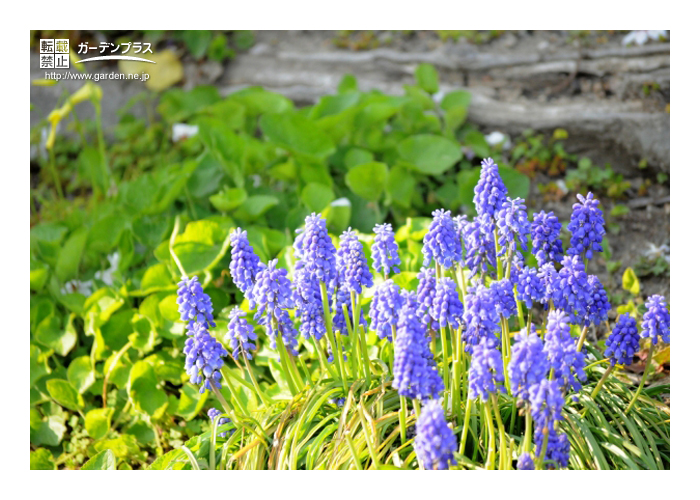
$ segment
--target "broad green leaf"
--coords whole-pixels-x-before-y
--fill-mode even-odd
[[[416,180],[410,172],[403,168],[398,166],[395,166],[390,169],[388,179],[387,190],[391,198],[392,202],[410,209],[411,201],[416,185]]]
[[[210,201],[218,211],[225,212],[233,210],[241,205],[247,198],[247,194],[245,190],[241,188],[229,188],[220,192],[209,197]]]
[[[163,263],[158,263],[148,268],[143,277],[141,283],[141,290],[145,292],[153,291],[157,291],[170,286],[173,285],[173,280],[167,265]]]
[[[163,391],[157,388],[157,379],[153,367],[145,361],[138,361],[132,367],[129,377],[128,390],[129,396],[137,410],[145,413],[154,418],[160,418],[167,407],[168,402],[167,397]]]
[[[85,428],[87,431],[89,436],[96,440],[97,440],[105,436],[109,431],[111,424],[111,418],[115,408],[97,408],[88,412],[85,418]]]
[[[623,272],[622,283],[623,288],[636,296],[640,294],[640,284],[639,280],[634,271],[630,266]]]
[[[30,345],[30,386],[34,386],[35,382],[42,377],[52,372],[48,365],[48,358],[52,352],[42,353],[38,347],[34,345]]]
[[[272,114],[264,115],[260,121],[260,126],[264,134],[272,141],[284,148],[296,152],[313,156],[324,158],[332,154],[335,148],[332,142],[318,126],[311,120],[299,114],[293,113],[286,113],[282,114]]]
[[[85,392],[95,381],[95,374],[90,357],[88,356],[82,356],[74,359],[70,364],[67,371],[68,380],[75,389],[81,394]]]
[[[64,282],[72,278],[77,277],[79,267],[88,235],[88,231],[84,226],[75,231],[65,242],[60,251],[56,265],[55,271],[57,276],[60,281]]]
[[[229,99],[239,102],[245,106],[249,115],[255,116],[266,113],[282,113],[294,109],[294,106],[291,100],[279,94],[268,91],[260,87],[248,87],[229,96]]]
[[[52,315],[41,321],[37,327],[35,334],[36,341],[41,344],[52,349],[61,356],[66,356],[74,347],[77,341],[77,333],[73,324],[74,314],[70,314],[66,319],[64,323],[57,315]]]
[[[254,195],[247,198],[242,205],[238,208],[234,214],[235,218],[250,222],[259,218],[270,209],[279,203],[279,199],[277,197],[269,195]]]
[[[320,213],[334,198],[334,194],[332,189],[325,185],[317,183],[308,183],[301,192],[301,198],[305,205],[313,212]]]
[[[386,164],[378,162],[372,162],[364,164],[357,165],[350,169],[345,177],[346,185],[357,195],[369,201],[377,201],[380,197],[386,184],[388,177],[388,169]]]
[[[508,196],[514,199],[517,197],[527,200],[529,194],[530,184],[530,179],[524,174],[514,169],[506,167],[499,167],[499,173],[508,191]]]
[[[38,445],[56,446],[60,444],[66,431],[65,421],[61,416],[53,415],[42,420],[39,414],[39,420],[30,426],[30,443]]]
[[[180,396],[177,411],[177,415],[187,420],[191,420],[199,413],[206,403],[207,398],[207,394],[201,394],[198,388],[191,384],[184,384],[180,390]]]
[[[438,175],[443,173],[450,168],[458,161],[462,158],[462,152],[459,146],[451,140],[440,136],[423,134],[425,135],[416,135],[403,140],[398,146],[398,150],[400,157],[413,165],[419,172],[430,175]]]
[[[46,385],[47,389],[51,397],[59,404],[65,408],[73,411],[77,411],[83,407],[84,403],[83,399],[80,395],[67,380],[59,379],[50,379]]]
[[[49,265],[39,261],[30,258],[30,288],[32,291],[39,292],[42,290],[49,276]]]
[[[348,169],[358,165],[372,162],[374,158],[373,154],[369,151],[359,148],[351,148],[345,153],[344,160],[344,164]]]
[[[485,158],[491,155],[491,149],[483,134],[476,130],[471,130],[465,134],[463,141],[466,146],[472,149],[472,150],[476,156]]]
[[[468,109],[471,101],[471,95],[469,92],[461,90],[457,90],[448,93],[444,96],[440,104],[440,106],[443,110],[448,111],[453,108]]]
[[[111,449],[104,449],[89,460],[81,467],[81,470],[116,470],[116,466],[117,460],[114,453]]]
[[[48,449],[44,448],[39,448],[30,452],[30,470],[56,470],[57,468],[56,464],[51,453]]]
[[[439,89],[439,76],[437,71],[433,65],[426,63],[422,63],[417,66],[415,74],[416,82],[422,89],[430,94],[436,93]]]

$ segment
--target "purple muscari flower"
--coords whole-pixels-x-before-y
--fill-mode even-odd
[[[531,229],[532,245],[535,256],[540,267],[549,262],[558,263],[562,260],[563,250],[562,242],[559,236],[562,226],[553,212],[548,212],[543,211],[534,214]]]
[[[349,334],[343,308],[343,305],[347,306],[348,316],[352,322],[352,314],[351,294],[346,285],[342,284],[337,288],[334,305],[333,328],[345,335]],[[367,325],[362,308],[359,308],[359,324],[365,326]]]
[[[507,194],[507,190],[498,172],[498,165],[490,158],[482,160],[480,178],[475,188],[474,202],[477,213],[480,217],[484,217],[486,221],[495,219],[496,213],[501,207],[506,200]]]
[[[465,343],[465,351],[471,354],[473,346],[477,345],[484,339],[488,339],[491,344],[495,345],[499,342],[495,335],[500,329],[499,316],[495,306],[496,297],[494,293],[482,284],[476,286],[469,289],[464,301],[464,314],[463,318],[465,326],[462,334],[462,338]]]
[[[554,378],[565,392],[570,388],[577,393],[581,388],[580,381],[586,381],[587,377],[584,370],[585,362],[585,353],[577,351],[576,342],[570,333],[568,316],[562,310],[554,310],[549,313],[546,333],[544,350],[554,371]]]
[[[455,263],[459,263],[462,259],[462,254],[461,243],[455,223],[451,216],[451,212],[441,209],[433,211],[433,219],[427,233],[424,237],[422,251],[424,258],[423,266],[428,267],[433,259],[442,266],[449,268]]]
[[[371,248],[372,266],[375,271],[382,274],[387,278],[391,272],[400,273],[399,268],[401,261],[398,252],[398,246],[396,243],[394,233],[390,224],[377,224],[374,228],[375,238]]]
[[[531,453],[522,453],[519,457],[517,461],[517,470],[535,470],[535,465]]]
[[[489,234],[484,231],[484,224],[477,218],[472,222],[468,222],[465,216],[457,216],[456,221],[458,230],[464,250],[464,258],[462,264],[470,270],[470,278],[480,271],[484,274],[488,272],[488,265],[496,268],[496,254],[493,234]]]
[[[482,339],[480,343],[473,347],[473,352],[469,369],[468,379],[469,383],[469,399],[475,399],[479,396],[483,402],[487,401],[489,395],[498,391],[504,392],[504,388],[500,383],[504,382],[503,363],[500,351],[489,343],[487,339]]]
[[[537,275],[544,287],[544,292],[543,303],[545,304],[545,308],[548,308],[548,302],[556,297],[560,295],[559,287],[560,283],[559,274],[552,263],[548,262],[540,267]]]
[[[246,319],[246,313],[237,306],[234,306],[231,310],[229,315],[230,321],[228,325],[228,330],[225,337],[232,349],[232,356],[237,359],[242,352],[248,359],[252,359],[251,351],[255,349],[256,346],[254,342],[257,338],[252,325],[249,324]]]
[[[220,370],[224,363],[222,358],[226,356],[226,351],[220,343],[211,335],[203,324],[199,323],[195,323],[192,334],[185,342],[184,353],[186,355],[185,366],[185,371],[190,377],[190,382],[194,384],[203,384],[200,388],[200,393],[204,393],[206,389],[213,390],[212,385],[217,388],[221,387],[220,381],[221,377]]]
[[[332,347],[329,342],[327,348],[327,358],[328,362],[332,364],[334,362],[334,358],[332,348]],[[347,357],[345,353],[345,347],[340,345],[338,346],[341,347],[343,354],[343,360],[347,362]]]
[[[453,454],[457,451],[456,438],[446,422],[440,400],[432,400],[424,404],[416,425],[416,434],[414,445],[416,455],[423,467],[428,470],[448,470],[449,466],[457,464]]]
[[[647,301],[645,305],[648,311],[643,315],[641,338],[651,338],[652,344],[657,344],[659,337],[663,342],[670,343],[670,315],[664,297],[660,295],[653,295]]]
[[[529,333],[525,330],[515,336],[516,342],[512,348],[511,359],[508,366],[509,376],[513,395],[525,401],[529,401],[529,389],[547,377],[550,366],[547,355],[544,351],[544,344],[537,334],[533,324],[533,329]]]
[[[337,260],[338,274],[341,282],[345,283],[349,288],[357,293],[361,293],[363,286],[369,288],[373,286],[373,279],[366,260],[362,243],[358,239],[354,230],[349,230],[342,233],[340,240],[340,247],[337,254]]]
[[[371,320],[371,325],[372,330],[376,331],[379,338],[386,338],[389,342],[393,341],[392,328],[398,324],[399,312],[403,303],[403,299],[400,293],[400,288],[390,279],[379,285],[371,302],[369,315]]]
[[[628,365],[632,363],[634,354],[639,350],[639,342],[640,338],[635,319],[631,317],[628,313],[624,313],[618,319],[609,336],[606,340],[606,347],[605,356],[609,357],[611,365]]]
[[[518,300],[524,301],[528,309],[532,308],[534,302],[545,302],[546,287],[543,281],[538,274],[537,269],[529,267],[524,267],[518,274],[516,283]]]
[[[565,433],[557,433],[556,422],[563,420],[562,411],[564,404],[564,400],[561,389],[557,381],[544,379],[530,389],[531,412],[534,423],[534,439],[536,446],[536,453],[538,457],[544,443],[544,436],[548,435],[545,459],[555,461],[562,467],[566,467],[568,463],[569,447],[568,438]]]
[[[553,294],[553,301],[556,308],[562,309],[567,313],[571,315],[575,315],[574,322],[579,323],[583,322],[592,299],[590,293],[590,287],[586,273],[584,264],[578,256],[565,256],[562,262],[562,267],[559,272],[558,282],[555,286],[556,290]]]
[[[505,255],[508,250],[511,254],[516,256],[518,245],[523,252],[528,252],[528,244],[527,239],[530,232],[530,226],[524,201],[520,198],[512,199],[508,197],[501,207],[497,214],[496,221],[499,237],[498,241],[500,246],[499,256]]]
[[[435,294],[430,309],[430,315],[438,324],[440,328],[445,328],[448,324],[457,329],[464,311],[464,307],[460,299],[455,282],[448,277],[438,279],[436,285]]]
[[[399,315],[393,369],[394,379],[392,385],[398,391],[399,395],[413,399],[420,399],[437,398],[440,392],[444,391],[444,384],[436,368],[429,346],[429,340],[424,327],[421,323],[417,313],[418,304],[415,292],[408,292],[403,295],[403,303]]]
[[[178,310],[183,322],[188,322],[188,327],[190,330],[194,327],[195,323],[201,323],[207,328],[213,328],[215,325],[213,318],[213,308],[211,299],[203,290],[196,275],[190,279],[183,277],[178,286],[177,298]]]
[[[317,214],[313,213],[306,217],[304,229],[297,229],[298,235],[294,243],[295,256],[299,261],[297,265],[297,270],[303,267],[306,272],[315,277],[329,288],[334,288],[337,276],[336,261],[336,250],[326,228],[326,221]]]
[[[508,318],[517,314],[517,308],[514,295],[512,282],[507,278],[500,279],[502,280],[492,282],[490,288],[495,299],[494,303],[497,313],[505,318]]]
[[[337,407],[339,408],[344,406],[346,401],[346,398],[342,397],[337,397],[339,398],[329,398],[329,403],[333,404]]]
[[[210,408],[207,413],[208,416],[212,422],[220,415],[223,414],[218,409],[214,408]],[[219,419],[218,423],[218,427],[220,427],[231,422],[230,418],[223,417]],[[231,430],[224,432],[218,434],[218,436],[222,438],[226,438],[235,432],[232,428]]]
[[[432,306],[436,290],[436,284],[435,269],[431,268],[422,268],[420,272],[417,274],[418,282],[417,292],[418,308],[419,317],[424,325],[429,328],[431,327],[431,316],[429,312]]]
[[[297,333],[286,310],[295,307],[294,296],[291,283],[287,276],[287,270],[276,267],[277,259],[273,259],[258,272],[251,296],[251,306],[257,309],[255,320],[266,327],[266,332],[271,342],[271,347],[276,348],[276,337],[278,332],[281,334],[284,344],[293,349],[297,343],[296,337]]]
[[[585,324],[590,324],[591,322],[596,325],[607,320],[608,316],[608,312],[611,308],[606,292],[598,277],[594,275],[589,275],[587,280],[588,282],[591,301],[588,306],[585,317]]]
[[[579,202],[574,204],[570,224],[566,227],[571,233],[571,246],[566,253],[569,255],[577,255],[589,260],[593,257],[593,252],[602,252],[603,250],[601,243],[605,234],[603,213],[598,207],[600,201],[593,198],[593,193],[589,192],[585,199],[581,194],[576,194]]]
[[[255,278],[262,265],[259,258],[255,253],[247,238],[247,232],[238,227],[230,236],[231,250],[231,260],[229,268],[233,283],[248,297],[252,289]]]
[[[320,282],[316,275],[308,273],[306,269],[301,269],[296,272],[294,284],[295,292],[294,298],[296,305],[296,317],[300,318],[300,324],[299,331],[306,340],[312,336],[319,341],[326,333],[325,317],[320,286]]]

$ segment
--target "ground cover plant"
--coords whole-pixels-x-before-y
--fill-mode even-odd
[[[171,91],[160,97],[157,111],[162,120],[139,119],[124,110],[113,144],[101,137],[99,86],[91,83],[67,98],[47,120],[46,153],[32,191],[31,269],[30,424],[31,467],[36,468],[413,468],[446,464],[426,461],[432,450],[414,412],[425,403],[424,424],[448,443],[451,432],[457,443],[456,468],[505,467],[515,467],[524,447],[529,411],[527,400],[514,394],[508,363],[500,365],[511,390],[469,399],[469,371],[474,352],[464,352],[467,324],[454,295],[466,311],[472,297],[491,296],[510,278],[518,315],[496,318],[499,355],[513,360],[523,327],[546,334],[549,306],[532,297],[532,306],[517,296],[519,272],[527,267],[533,281],[541,266],[533,246],[550,232],[533,236],[528,247],[498,244],[507,252],[495,258],[496,236],[499,205],[493,199],[494,219],[481,223],[478,180],[487,170],[478,161],[493,152],[481,133],[467,122],[468,93],[439,95],[434,71],[422,65],[404,97],[359,91],[351,76],[342,82],[337,93],[308,108],[296,108],[285,97],[260,89],[250,89],[222,98],[213,87]],[[610,329],[604,320],[587,326],[568,310],[570,336],[589,333],[583,379],[579,390],[569,389],[555,431],[568,435],[570,468],[668,468],[670,409],[658,396],[670,391],[667,383],[645,388],[625,415],[639,382],[616,365],[593,400],[592,393],[609,366],[604,338]],[[337,263],[356,260],[361,250],[374,273],[356,269],[361,289],[348,290],[337,268],[325,291],[333,334],[329,335],[321,285],[306,286],[304,250],[294,246],[298,228],[330,235]],[[286,270],[293,289],[285,308],[289,321],[268,320],[267,307],[245,284],[258,281],[256,270],[229,265],[231,243],[241,256]],[[457,229],[462,255],[449,265],[423,262],[432,220],[423,216],[441,208],[470,215],[453,218],[442,212],[435,219]],[[411,371],[420,331],[431,337],[424,374],[438,374],[432,390],[415,397]],[[210,297],[212,317],[181,318],[182,274],[199,297]],[[637,296],[609,316],[628,313],[641,332],[645,309],[633,273],[625,287]],[[501,166],[497,172],[512,198],[528,196],[529,180],[516,170]],[[201,352],[230,352],[211,373],[196,371]],[[431,320],[430,285],[434,280],[447,301],[446,311]],[[96,121],[70,121],[76,105],[95,105]],[[648,351],[645,339],[639,351],[651,370],[669,347]],[[197,133],[171,144],[171,130],[178,125],[196,127]],[[528,451],[538,467],[563,466],[550,456],[539,462],[534,440]],[[77,140],[57,139],[56,127],[73,129]],[[200,388],[215,372],[221,374],[221,387]],[[413,304],[416,322],[400,314],[404,304]],[[390,279],[395,286],[381,302],[373,303]],[[633,331],[628,319],[621,322],[617,333]],[[529,218],[532,228],[541,227],[548,218]],[[284,330],[281,344],[266,331]],[[432,259],[445,253],[439,246],[429,251]],[[562,230],[563,245],[568,248],[571,234]],[[183,371],[187,356],[193,364]]]

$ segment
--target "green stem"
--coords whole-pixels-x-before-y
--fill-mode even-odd
[[[517,310],[518,314],[518,318],[519,326],[521,330],[526,327],[524,316],[523,305],[521,301],[517,300],[516,301]],[[529,329],[528,332],[529,334]]]
[[[506,440],[505,435],[506,437],[505,429],[502,420],[498,403],[497,395],[493,394],[491,396],[493,406],[493,410],[496,420],[499,432],[499,459],[500,466],[498,467],[502,470],[505,469],[507,448]]]
[[[494,426],[492,418],[490,401],[488,399],[484,402],[484,406],[486,415],[486,422],[489,438],[489,442],[487,455],[487,459],[485,464],[486,470],[495,470],[496,445],[495,438],[495,433]]]
[[[339,372],[345,394],[348,391],[347,384],[343,367],[342,358],[339,351],[334,334],[333,335],[332,319],[330,311],[327,288],[325,282],[321,281],[320,284],[326,328],[327,334],[333,354],[337,372]]]
[[[407,429],[407,404],[406,397],[400,395],[400,410],[399,414],[400,430],[401,440],[403,444],[406,441]]]
[[[175,263],[181,274],[181,278],[187,278],[187,274],[181,262],[174,251],[175,240],[179,232],[180,222],[180,215],[176,216],[174,225],[169,242],[169,250],[172,257]]]
[[[463,455],[465,451],[466,447],[466,443],[470,425],[471,411],[473,400],[467,397],[467,402],[465,411],[463,428],[461,437],[459,450],[459,454]]]
[[[505,386],[508,394],[511,394],[511,390],[509,377],[508,370],[508,366],[510,359],[510,335],[507,318],[501,317],[502,327],[502,349],[503,373],[505,382]]]
[[[234,405],[242,415],[249,416],[249,413],[245,405],[239,400],[234,388],[235,387],[233,383],[229,378],[225,370],[222,368],[220,371],[225,382],[229,389]],[[222,398],[220,391],[217,390]]]
[[[335,378],[335,375],[332,370],[326,356],[325,352],[321,346],[318,340],[313,336],[313,344],[320,362],[321,364],[322,371],[328,375]]]
[[[359,358],[357,342],[357,333],[353,327],[350,318],[347,306],[347,304],[343,304],[342,308],[347,330],[350,337],[350,357],[352,374],[357,378],[359,378]]]
[[[421,406],[420,401],[418,398],[412,400],[414,409],[415,410],[416,418],[420,417],[421,410]]]
[[[523,445],[522,449],[523,453],[530,452],[532,443],[532,416],[529,410],[530,409],[526,409],[526,414],[525,433],[523,439]]]
[[[587,324],[582,330],[577,345],[577,352],[579,352],[582,350],[586,336],[588,328]]]
[[[442,349],[443,365],[442,363],[443,381],[446,395],[449,392],[449,366],[448,362],[449,358],[448,351],[446,331],[444,327],[440,327],[440,335],[441,339]],[[443,400],[443,409],[446,414],[448,404],[447,397],[445,396]]]
[[[64,199],[64,195],[58,173],[56,169],[55,160],[55,155],[53,147],[49,149],[49,166],[59,198],[62,200]]]
[[[453,417],[456,417],[461,406],[461,389],[460,385],[461,369],[461,352],[462,348],[461,343],[461,327],[455,332],[451,328],[451,332],[453,340],[453,350],[454,348],[452,371],[452,385],[451,389],[452,401],[452,413]]]
[[[372,379],[372,375],[369,364],[370,360],[367,346],[366,335],[364,327],[360,325],[358,329],[360,334],[360,345],[362,352],[363,364],[365,372],[365,377],[368,381]]]
[[[594,400],[602,388],[605,381],[610,374],[613,370],[615,365],[611,363],[595,387],[592,393],[591,394],[591,399]]]
[[[296,396],[298,389],[290,372],[287,351],[282,339],[281,333],[277,331],[276,344],[276,349],[280,358],[280,363],[283,375],[293,396]],[[276,329],[276,325],[273,319],[273,328]]]
[[[625,411],[625,414],[629,413],[630,410],[638,398],[643,388],[650,371],[652,364],[652,359],[655,346],[652,342],[649,349],[645,369],[641,379],[637,390]]]
[[[250,364],[245,351],[243,350],[241,345],[241,352],[247,372],[250,378],[254,388],[257,396],[262,404],[269,403],[273,401],[262,392],[254,375]]]
[[[544,437],[541,449],[539,455],[536,460],[536,470],[543,470],[547,447],[548,446],[549,430],[547,426],[543,431]]]

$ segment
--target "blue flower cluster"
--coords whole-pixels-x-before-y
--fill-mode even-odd
[[[618,319],[610,334],[606,340],[606,347],[605,356],[609,357],[611,365],[628,365],[632,363],[634,354],[639,350],[639,343],[640,337],[635,319],[630,317],[629,313],[624,313]]]
[[[220,415],[223,413],[215,408],[210,408],[207,413],[208,416],[212,422]],[[218,424],[219,427],[231,422],[231,418],[224,417],[219,419]],[[235,429],[231,429],[231,430],[223,432],[217,435],[222,438],[226,438],[231,435],[232,435]]]
[[[495,219],[496,212],[500,209],[502,204],[506,201],[507,194],[507,190],[498,172],[498,165],[490,158],[482,161],[480,177],[475,188],[474,204],[478,215],[486,226],[492,231],[493,229],[492,223]]]
[[[424,400],[430,398],[437,398],[444,389],[444,384],[436,368],[425,330],[418,317],[418,302],[414,292],[409,292],[404,294],[398,321],[397,336],[394,350],[393,381],[392,385],[400,395],[408,398]]]
[[[348,335],[348,329],[343,306],[347,307],[348,317],[352,322],[352,315],[351,292],[345,284],[341,284],[336,290],[335,300],[333,304],[334,308],[333,319],[333,328],[338,331],[343,335]],[[358,312],[359,316],[359,324],[366,327],[367,325],[363,310],[360,308]]]
[[[516,342],[512,348],[511,358],[508,367],[511,389],[514,396],[529,403],[529,389],[547,377],[550,368],[550,364],[542,341],[534,328],[529,332],[525,330],[515,336]]]
[[[589,275],[587,280],[589,289],[590,301],[586,309],[584,323],[587,325],[591,323],[597,325],[608,320],[608,312],[611,308],[605,289],[597,276],[593,275]]]
[[[478,396],[483,401],[487,401],[489,395],[498,392],[504,392],[504,388],[500,384],[504,382],[503,366],[503,362],[500,351],[487,340],[489,339],[483,339],[479,344],[473,347],[473,352],[469,369],[469,399],[476,399]]]
[[[425,236],[423,242],[422,252],[424,256],[423,266],[428,267],[433,259],[444,268],[450,268],[456,263],[460,263],[462,259],[462,250],[460,237],[457,232],[457,228],[450,212],[443,209],[432,212],[433,219]]]
[[[586,317],[589,305],[592,301],[590,287],[585,270],[585,266],[578,256],[567,256],[563,258],[562,267],[552,285],[553,291],[552,296],[555,308],[561,309],[573,317],[574,322],[581,324]]]
[[[647,301],[645,305],[647,310],[643,316],[641,338],[651,338],[652,344],[656,345],[659,339],[666,343],[670,343],[670,315],[664,297],[660,295],[653,295]]]
[[[296,348],[298,335],[287,310],[294,307],[294,295],[291,283],[287,276],[287,269],[277,268],[277,259],[273,259],[258,272],[252,293],[251,302],[252,307],[256,308],[255,320],[264,325],[272,347],[276,349],[276,338],[278,333],[281,335],[284,345],[292,350]]]
[[[517,277],[516,284],[518,300],[523,301],[529,310],[535,302],[543,303],[545,301],[546,289],[544,282],[538,273],[538,270],[530,267],[524,267]]]
[[[237,306],[234,306],[231,310],[229,316],[230,321],[228,325],[228,330],[225,337],[232,349],[232,356],[237,360],[240,354],[244,354],[248,359],[252,359],[252,351],[256,347],[254,341],[257,340],[257,336],[254,332],[253,326],[248,323],[246,319],[246,313]]]
[[[561,388],[557,382],[544,379],[530,389],[531,412],[534,424],[534,436],[536,454],[539,456],[547,436],[547,448],[545,454],[545,460],[555,461],[562,467],[566,467],[568,463],[569,451],[569,442],[566,433],[558,433],[557,422],[563,420],[562,412],[564,401]]]
[[[564,311],[556,310],[549,312],[544,348],[554,373],[554,378],[562,389],[566,392],[570,387],[575,393],[581,389],[580,381],[586,381],[587,377],[584,370],[585,364],[585,353],[577,351],[576,342],[570,333],[569,318]]]
[[[517,470],[535,470],[535,465],[531,454],[526,452],[521,454],[518,458],[517,463]]]
[[[518,248],[525,254],[528,250],[528,243],[527,238],[530,233],[530,223],[528,219],[527,212],[524,202],[521,198],[512,199],[508,197],[505,202],[501,205],[497,215],[497,228],[499,236],[499,242],[500,250],[498,256],[505,255],[507,251],[512,255],[516,255],[523,256],[518,252]]]
[[[296,307],[296,317],[300,318],[300,322],[299,331],[305,340],[312,337],[318,340],[322,338],[326,333],[325,319],[323,305],[320,283],[316,275],[308,273],[306,269],[302,268],[297,271],[295,275],[294,286],[294,299]]]
[[[418,282],[417,293],[418,306],[419,310],[419,315],[423,324],[430,329],[432,321],[430,313],[435,295],[437,281],[435,275],[435,269],[423,267],[417,275]]]
[[[517,308],[513,289],[513,285],[510,279],[504,278],[501,280],[492,282],[490,288],[490,289],[495,300],[494,305],[498,314],[505,318],[509,318],[513,316],[517,315]]]
[[[185,277],[179,282],[176,301],[178,305],[178,309],[182,321],[188,323],[188,327],[191,331],[197,323],[201,323],[207,328],[213,328],[215,325],[213,318],[213,308],[211,299],[208,295],[204,293],[197,276],[195,276],[189,279]],[[191,334],[190,330],[187,334]]]
[[[594,199],[593,195],[590,191],[585,198],[580,194],[577,195],[579,202],[573,205],[573,211],[570,222],[567,228],[571,233],[571,246],[567,252],[568,255],[577,256],[590,260],[593,256],[593,252],[603,252],[601,244],[606,233],[604,227],[605,224],[602,211],[598,208],[599,200]]]
[[[490,234],[484,231],[484,225],[478,218],[471,222],[467,221],[466,216],[461,215],[455,218],[459,235],[462,243],[464,254],[462,265],[470,270],[470,278],[480,271],[483,276],[487,274],[489,265],[496,268],[496,252],[493,232]]]
[[[563,247],[560,235],[562,225],[554,213],[542,211],[534,214],[531,229],[531,233],[533,252],[540,267],[549,262],[554,263],[560,263],[563,253]]]
[[[450,465],[456,465],[454,455],[457,450],[457,441],[452,431],[448,426],[439,400],[432,400],[423,405],[416,427],[416,435],[414,445],[417,457],[423,467],[429,470],[448,470]]]
[[[403,299],[401,295],[399,286],[390,279],[383,283],[376,289],[375,294],[371,302],[369,315],[371,320],[371,327],[377,334],[379,338],[386,339],[391,342],[393,338],[392,330],[398,325],[399,313],[403,303]]]
[[[222,345],[211,335],[202,323],[195,323],[192,334],[186,341],[184,349],[184,353],[186,357],[185,364],[185,371],[189,375],[191,383],[196,385],[203,384],[200,388],[200,393],[204,393],[206,389],[213,390],[213,387],[220,388],[221,386],[220,382],[221,376],[220,370],[224,363],[222,359],[226,356],[226,352]]]
[[[482,284],[476,286],[469,289],[464,304],[464,329],[462,335],[462,339],[465,344],[465,351],[471,353],[474,346],[478,345],[483,339],[487,339],[491,345],[495,345],[499,342],[495,334],[500,330],[499,317],[495,304],[496,298],[491,290]]]
[[[349,230],[342,233],[340,240],[340,246],[337,255],[338,274],[341,282],[345,284],[349,289],[354,291],[358,294],[362,292],[362,287],[370,288],[373,284],[373,279],[367,263],[362,243],[358,239],[354,230]]]
[[[398,246],[396,242],[394,233],[390,224],[377,224],[374,228],[374,232],[376,236],[371,247],[371,255],[373,263],[373,269],[377,272],[382,274],[387,278],[392,271],[399,274],[400,258],[398,252]]]
[[[460,299],[456,284],[452,278],[447,277],[437,280],[434,297],[430,309],[430,315],[440,328],[445,328],[448,324],[454,328],[457,328],[462,318],[464,307]]]
[[[297,261],[297,270],[302,267],[310,276],[314,276],[329,288],[334,288],[337,273],[336,266],[336,250],[326,228],[326,221],[317,214],[313,213],[306,217],[304,229],[300,231],[294,243],[295,257]]]
[[[247,231],[238,228],[232,232],[230,237],[231,251],[231,261],[229,267],[233,283],[248,297],[252,290],[255,278],[262,265],[259,258],[255,253],[247,238]]]

